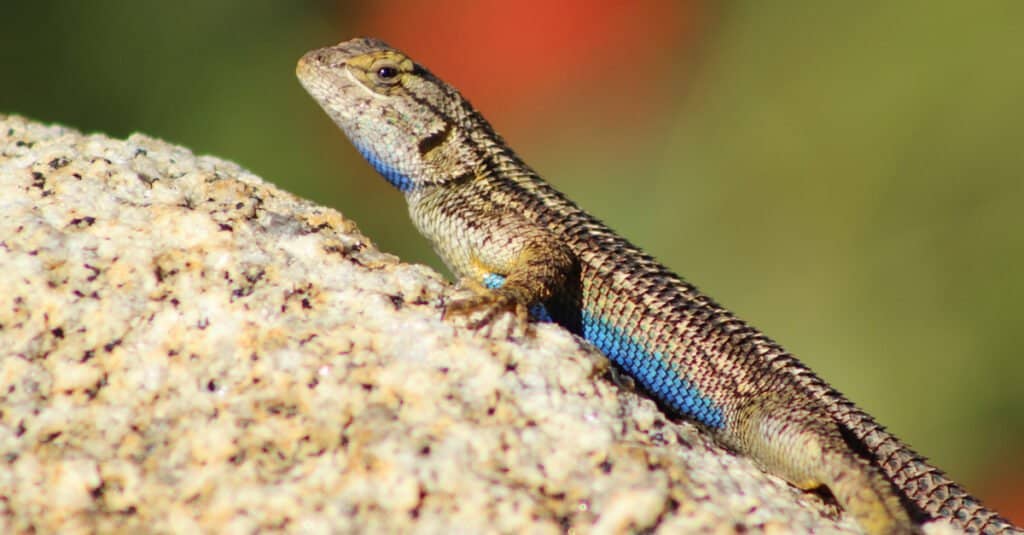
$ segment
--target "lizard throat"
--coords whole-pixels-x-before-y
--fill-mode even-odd
[[[414,182],[411,178],[380,158],[372,149],[360,144],[354,144],[359,153],[370,163],[372,167],[390,183],[402,192],[410,192],[414,187]]]

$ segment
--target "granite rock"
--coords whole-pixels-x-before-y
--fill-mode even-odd
[[[723,449],[690,423],[668,421],[652,402],[613,382],[604,358],[555,325],[536,324],[519,340],[468,329],[441,320],[442,301],[457,292],[440,274],[381,252],[342,214],[286,193],[234,164],[139,134],[120,141],[0,114],[0,477],[0,533],[158,532],[162,533],[529,532],[533,533],[710,532],[857,532],[854,524],[818,495],[803,493]]]

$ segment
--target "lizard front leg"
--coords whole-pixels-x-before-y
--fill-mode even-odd
[[[511,312],[515,315],[517,331],[524,331],[531,308],[550,299],[560,292],[578,266],[578,261],[569,247],[549,230],[530,223],[515,213],[503,212],[498,217],[490,216],[476,221],[490,221],[486,224],[463,228],[463,240],[468,246],[445,247],[440,243],[436,248],[456,274],[462,277],[462,285],[473,291],[474,295],[449,302],[445,309],[446,317],[484,315],[470,324],[475,328],[490,324],[500,313]]]

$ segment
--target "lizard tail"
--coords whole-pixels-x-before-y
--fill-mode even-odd
[[[864,412],[848,403],[834,407],[834,416],[847,433],[856,439],[853,443],[862,445],[874,460],[879,468],[897,487],[907,500],[928,516],[936,518],[946,518],[967,532],[995,535],[1024,535],[1024,530],[1018,528],[994,511],[985,507],[980,501],[893,435]]]

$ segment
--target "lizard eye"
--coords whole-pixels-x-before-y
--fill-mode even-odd
[[[398,67],[390,63],[385,63],[374,66],[374,72],[376,77],[379,82],[386,84],[395,84],[398,80],[399,71]]]

